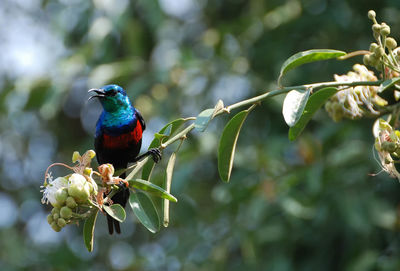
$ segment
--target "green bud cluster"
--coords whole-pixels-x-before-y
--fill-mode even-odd
[[[72,209],[64,205],[61,209],[56,207],[52,209],[51,213],[47,216],[47,221],[54,231],[59,232],[65,226],[71,222],[72,215],[73,213]]]
[[[375,11],[371,10],[368,13],[368,18],[373,21],[372,29],[373,33],[376,43],[371,43],[369,50],[369,54],[364,55],[363,62],[366,66],[369,66],[373,67],[377,70],[383,72],[384,67],[387,67],[392,70],[399,68],[399,61],[400,57],[397,56],[397,42],[393,37],[389,37],[391,30],[390,26],[383,22],[379,24],[376,19],[376,15]]]
[[[90,165],[92,160],[96,154],[93,150],[88,150],[81,156],[76,150],[72,156],[72,162],[77,164],[73,168],[66,165],[63,165],[75,172],[63,177],[57,177],[54,181],[50,174],[45,173],[47,176],[45,181],[41,191],[43,194],[42,203],[46,204],[50,203],[53,207],[50,214],[47,217],[47,221],[52,228],[57,232],[67,225],[77,222],[81,219],[85,218],[90,211],[91,208],[98,207],[97,201],[98,187],[92,176],[94,172]],[[49,179],[48,184],[46,180]]]
[[[78,217],[81,210],[87,208],[90,197],[97,195],[97,186],[91,181],[86,179],[91,175],[83,175],[76,173],[70,175],[65,177],[60,177],[53,181],[53,182],[56,189],[48,190],[47,197],[53,208],[51,212],[47,217],[48,222],[54,231],[58,232],[65,226],[74,222],[74,217]]]

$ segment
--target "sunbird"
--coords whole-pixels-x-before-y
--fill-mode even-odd
[[[149,155],[151,155],[156,164],[161,158],[161,151],[157,148],[151,149],[142,155],[138,156],[142,143],[142,134],[146,127],[145,122],[141,114],[131,103],[129,98],[123,88],[114,84],[110,84],[97,89],[90,89],[89,92],[95,94],[88,99],[98,98],[103,108],[103,110],[97,122],[95,136],[94,144],[97,160],[99,165],[109,163],[113,165],[116,170],[121,169],[126,169],[129,163],[135,162]],[[121,185],[119,190],[111,199],[114,204],[118,203],[125,208],[125,206],[129,198],[129,188],[125,186]],[[114,229],[118,234],[121,232],[119,222],[107,214],[107,220],[109,233],[113,235]],[[125,172],[119,177],[125,178]]]

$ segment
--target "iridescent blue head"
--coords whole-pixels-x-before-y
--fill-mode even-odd
[[[93,92],[96,94],[89,98],[89,100],[93,98],[98,98],[103,107],[106,112],[112,113],[118,111],[128,110],[132,108],[130,101],[126,93],[123,88],[114,84],[106,85],[99,89],[90,89],[89,92]]]

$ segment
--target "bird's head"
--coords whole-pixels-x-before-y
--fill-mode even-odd
[[[132,107],[130,101],[126,93],[123,88],[117,85],[114,84],[110,85],[106,85],[101,88],[97,89],[90,89],[88,93],[96,93],[90,97],[89,100],[93,98],[98,98],[103,107],[104,110],[108,112],[112,112]]]

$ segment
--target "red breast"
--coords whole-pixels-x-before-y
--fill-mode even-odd
[[[140,120],[137,120],[136,127],[130,132],[125,133],[117,136],[113,136],[105,134],[103,134],[103,144],[105,148],[125,148],[129,147],[133,143],[137,143],[141,140],[142,136],[142,127],[139,121]]]

